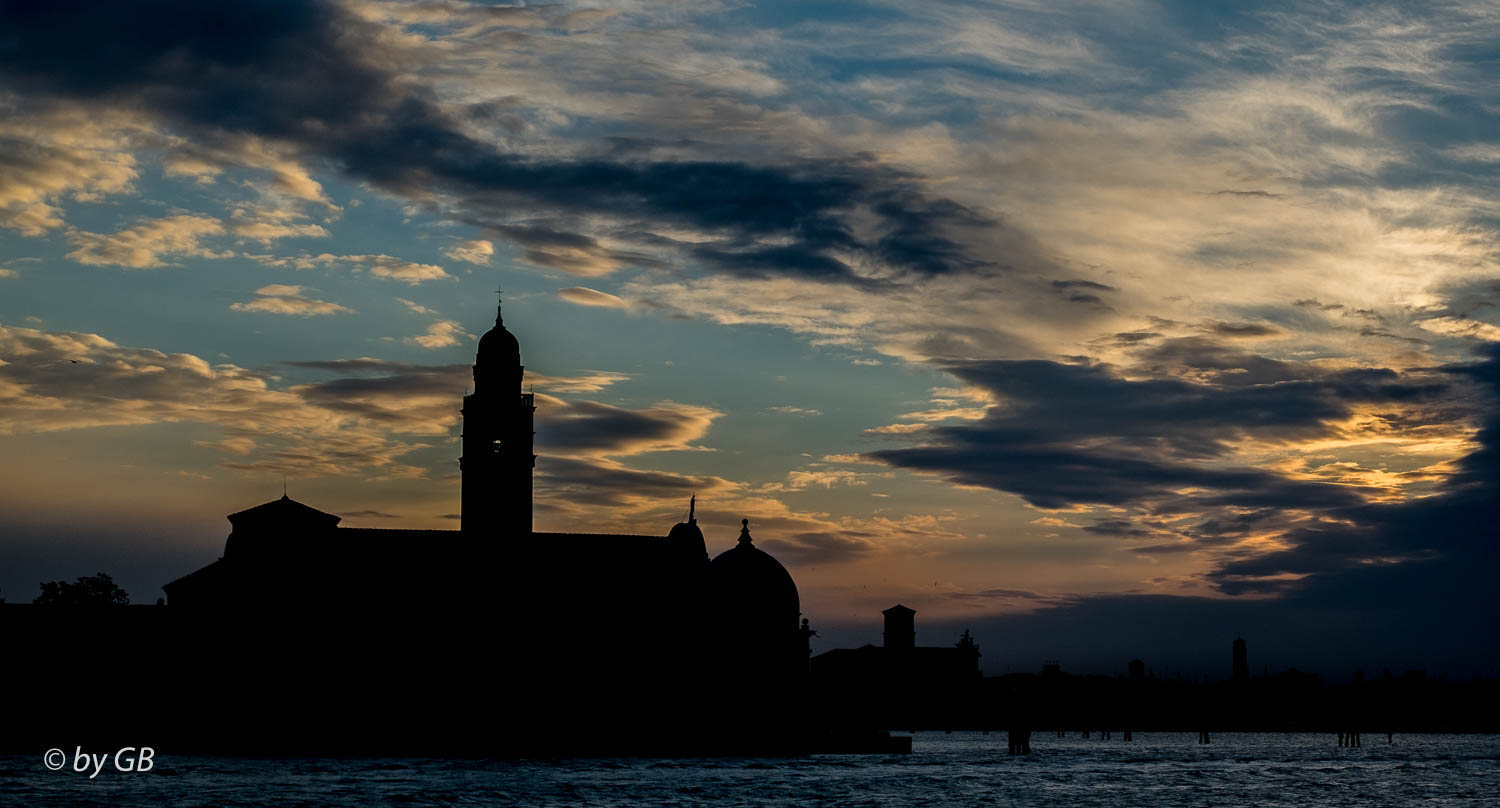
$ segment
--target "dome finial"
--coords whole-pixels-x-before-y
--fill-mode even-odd
[[[503,289],[497,287],[496,293],[497,295],[497,311],[496,326],[503,326],[503,314],[502,310],[503,302]]]
[[[695,515],[695,508],[696,494],[694,493],[690,499],[690,511],[688,517],[688,522],[691,524],[696,522]]]
[[[752,546],[752,541],[749,529],[748,528],[748,519],[742,519],[742,528],[739,539],[739,544],[743,546]]]

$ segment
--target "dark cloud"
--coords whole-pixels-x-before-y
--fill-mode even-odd
[[[1212,322],[1208,329],[1211,333],[1222,337],[1233,338],[1250,338],[1276,336],[1283,333],[1281,329],[1266,323],[1246,323]]]
[[[335,4],[304,1],[239,7],[171,0],[126,4],[77,1],[52,3],[9,2],[4,5],[8,34],[0,38],[0,85],[23,93],[142,110],[201,145],[232,145],[239,136],[255,135],[294,150],[304,159],[335,164],[356,179],[420,200],[438,194],[456,202],[461,217],[528,245],[533,262],[575,270],[577,257],[548,248],[598,249],[580,225],[558,227],[558,221],[596,217],[633,221],[640,230],[689,228],[713,237],[699,243],[692,256],[719,270],[739,274],[787,274],[860,283],[865,276],[836,256],[852,255],[878,267],[874,272],[921,277],[991,268],[960,245],[954,231],[971,226],[995,227],[988,216],[922,192],[914,179],[865,158],[760,165],[723,161],[659,161],[619,147],[600,158],[525,158],[468,135],[463,123],[472,116],[439,100],[430,89],[408,79],[420,64],[378,25],[358,18]],[[619,263],[652,260],[627,252],[596,257]],[[850,217],[857,212],[876,224],[856,236]],[[552,222],[533,230],[516,218],[540,215]]]
[[[1129,332],[1118,332],[1110,336],[1097,339],[1091,343],[1103,347],[1120,348],[1131,347],[1163,337],[1160,332],[1140,330]]]
[[[1054,280],[1050,282],[1051,288],[1069,302],[1075,303],[1097,305],[1105,308],[1104,300],[1092,291],[1110,292],[1117,291],[1114,287],[1091,281],[1075,279],[1069,280]]]
[[[320,362],[287,363],[309,368],[328,369],[360,374],[293,386],[288,390],[309,403],[328,410],[347,413],[381,424],[393,430],[423,433],[441,433],[457,421],[456,401],[471,382],[469,365],[422,366],[357,359]]]
[[[389,519],[401,518],[400,515],[374,510],[361,510],[339,514],[345,518],[366,518]]]
[[[537,461],[536,488],[539,500],[551,501],[554,509],[563,504],[574,506],[587,506],[594,509],[626,507],[648,501],[655,503],[685,501],[693,494],[722,489],[726,484],[717,478],[635,469],[604,461],[588,459],[541,455]],[[544,502],[538,501],[538,508],[544,507]]]
[[[1120,519],[1103,519],[1082,528],[1087,532],[1114,537],[1127,538],[1153,538],[1159,536],[1158,532],[1135,521]]]
[[[773,539],[757,540],[756,543],[766,551],[787,564],[795,566],[806,566],[846,562],[864,555],[875,548],[874,534],[858,531],[804,531]]]
[[[1334,311],[1346,308],[1341,304],[1325,304],[1316,299],[1298,299],[1293,304],[1299,307],[1315,308],[1324,311]]]
[[[1343,676],[1356,669],[1420,667],[1464,675],[1493,672],[1500,605],[1493,596],[1493,573],[1500,565],[1493,525],[1500,523],[1500,419],[1493,406],[1500,397],[1500,348],[1489,347],[1476,363],[1440,369],[1448,384],[1409,381],[1386,372],[1354,381],[1332,373],[1284,389],[1292,416],[1262,422],[1272,432],[1359,400],[1409,401],[1429,395],[1469,396],[1482,414],[1476,450],[1462,458],[1436,495],[1394,504],[1372,503],[1331,486],[1301,486],[1262,472],[1212,472],[1194,485],[1211,493],[1160,501],[1162,510],[1201,508],[1210,514],[1181,529],[1182,540],[1133,547],[1133,553],[1170,554],[1227,544],[1257,532],[1274,531],[1285,548],[1270,553],[1228,552],[1205,577],[1220,593],[1263,597],[1218,599],[1139,594],[1072,597],[1028,613],[966,621],[981,642],[1009,654],[1003,665],[1031,669],[1043,658],[1066,658],[1074,669],[1109,672],[1135,656],[1151,664],[1202,669],[1202,660],[1221,653],[1227,670],[1229,642],[1237,633],[1250,637],[1253,662],[1279,669],[1294,665]],[[1192,470],[1143,460],[1133,467],[1103,460],[1111,443],[1135,443],[1127,426],[1106,432],[1084,416],[1081,429],[1058,435],[1058,424],[1027,408],[1047,391],[1068,389],[1061,381],[1039,386],[1035,380],[1061,376],[1082,391],[1103,384],[1114,394],[1101,408],[1118,407],[1125,422],[1156,411],[1132,399],[1150,397],[1163,407],[1151,428],[1166,436],[1176,428],[1166,413],[1181,407],[1188,432],[1207,422],[1193,413],[1200,396],[1237,398],[1247,391],[1194,386],[1187,389],[1115,379],[1099,368],[1033,368],[1023,367],[969,369],[968,379],[983,379],[997,392],[1029,391],[1016,415],[995,414],[977,428],[944,430],[945,445],[874,453],[897,465],[934,470],[966,482],[1014,491],[1039,504],[1100,501],[1136,504],[1153,493],[1152,482]],[[1093,532],[1145,539],[1151,522],[1110,518],[1089,526]],[[1050,443],[1069,446],[1048,457],[1036,446]],[[1318,518],[1293,517],[1295,508],[1316,511]],[[1247,474],[1226,487],[1222,474]],[[1322,404],[1295,403],[1313,394]]]
[[[1105,366],[1042,361],[976,361],[949,365],[948,370],[965,382],[989,390],[1004,405],[991,408],[985,419],[971,424],[931,427],[925,445],[872,452],[870,457],[897,466],[942,474],[954,482],[1016,493],[1037,507],[1060,508],[1081,504],[1132,505],[1174,502],[1188,508],[1209,506],[1319,508],[1354,506],[1364,501],[1357,488],[1291,479],[1273,471],[1216,464],[1238,440],[1288,442],[1335,435],[1333,423],[1349,416],[1354,403],[1372,403],[1417,410],[1406,417],[1423,421],[1421,409],[1450,390],[1446,378],[1407,378],[1388,370],[1327,371],[1301,363],[1275,362],[1229,350],[1205,340],[1179,340],[1149,356],[1204,370],[1205,381],[1124,378]],[[1448,422],[1452,412],[1430,412],[1434,422]],[[1199,489],[1189,502],[1181,502],[1181,489]]]
[[[707,409],[666,404],[636,410],[626,409],[588,400],[564,401],[548,397],[544,406],[539,405],[536,420],[536,441],[539,448],[551,454],[609,456],[659,449],[688,448],[687,443],[703,434],[717,413]]]
[[[1269,192],[1261,189],[1245,190],[1237,190],[1228,189],[1214,191],[1213,194],[1220,196],[1228,196],[1244,198],[1277,199],[1285,198],[1284,194]]]
[[[1287,549],[1221,565],[1210,577],[1225,592],[1292,592],[1308,600],[1337,600],[1350,596],[1366,597],[1435,598],[1449,602],[1486,591],[1488,576],[1500,554],[1491,538],[1500,507],[1500,417],[1494,414],[1493,404],[1500,396],[1500,349],[1489,348],[1484,362],[1445,369],[1452,375],[1475,383],[1486,395],[1484,420],[1477,436],[1478,448],[1458,461],[1456,472],[1444,481],[1437,496],[1395,504],[1364,503],[1331,511],[1336,520],[1291,530],[1282,535]]]
[[[1056,604],[1072,600],[1072,598],[1048,595],[1027,590],[999,588],[991,588],[975,592],[952,592],[946,596],[950,599],[957,600],[983,602],[1024,602]]]
[[[1092,281],[1073,279],[1071,280],[1055,280],[1050,283],[1054,289],[1061,290],[1086,289],[1104,291],[1117,291],[1114,287]]]

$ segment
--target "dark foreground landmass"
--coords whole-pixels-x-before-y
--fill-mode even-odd
[[[147,745],[175,754],[302,755],[328,754],[529,756],[552,755],[681,756],[899,751],[907,741],[886,734],[914,730],[1027,730],[1043,732],[1270,731],[1359,732],[1492,732],[1500,730],[1500,679],[1449,681],[1407,671],[1334,686],[1299,671],[1211,683],[1149,677],[1015,675],[940,682],[894,676],[853,681],[813,676],[775,686],[727,675],[667,678],[632,673],[627,652],[609,667],[547,664],[549,648],[507,647],[502,638],[468,636],[431,623],[382,614],[368,625],[287,627],[276,621],[208,622],[150,606],[73,610],[0,605],[0,626],[8,652],[2,679],[8,714],[0,733],[0,752],[24,754],[53,747]]]

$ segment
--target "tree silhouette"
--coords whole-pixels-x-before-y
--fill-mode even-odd
[[[72,583],[62,581],[42,582],[40,595],[32,602],[36,605],[70,607],[91,606],[127,605],[129,601],[128,593],[112,581],[108,574],[99,573],[93,576],[79,577]]]

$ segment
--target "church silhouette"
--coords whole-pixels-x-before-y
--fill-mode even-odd
[[[186,688],[221,706],[223,677],[232,678],[242,720],[261,729],[278,718],[316,716],[312,737],[340,746],[411,741],[410,732],[447,733],[455,745],[492,752],[641,752],[687,746],[698,751],[785,748],[805,741],[804,720],[793,707],[808,675],[811,630],[801,618],[797,586],[783,565],[755,545],[746,519],[736,545],[710,560],[692,501],[688,517],[663,536],[535,532],[532,521],[534,395],[524,392],[520,345],[497,312],[496,325],[481,338],[473,370],[474,390],[463,399],[461,528],[457,531],[345,528],[337,516],[284,497],[228,516],[232,527],[221,558],[164,586],[174,620],[195,637],[195,660],[215,669],[215,686],[187,682]],[[463,716],[461,737],[453,736],[454,716]]]

